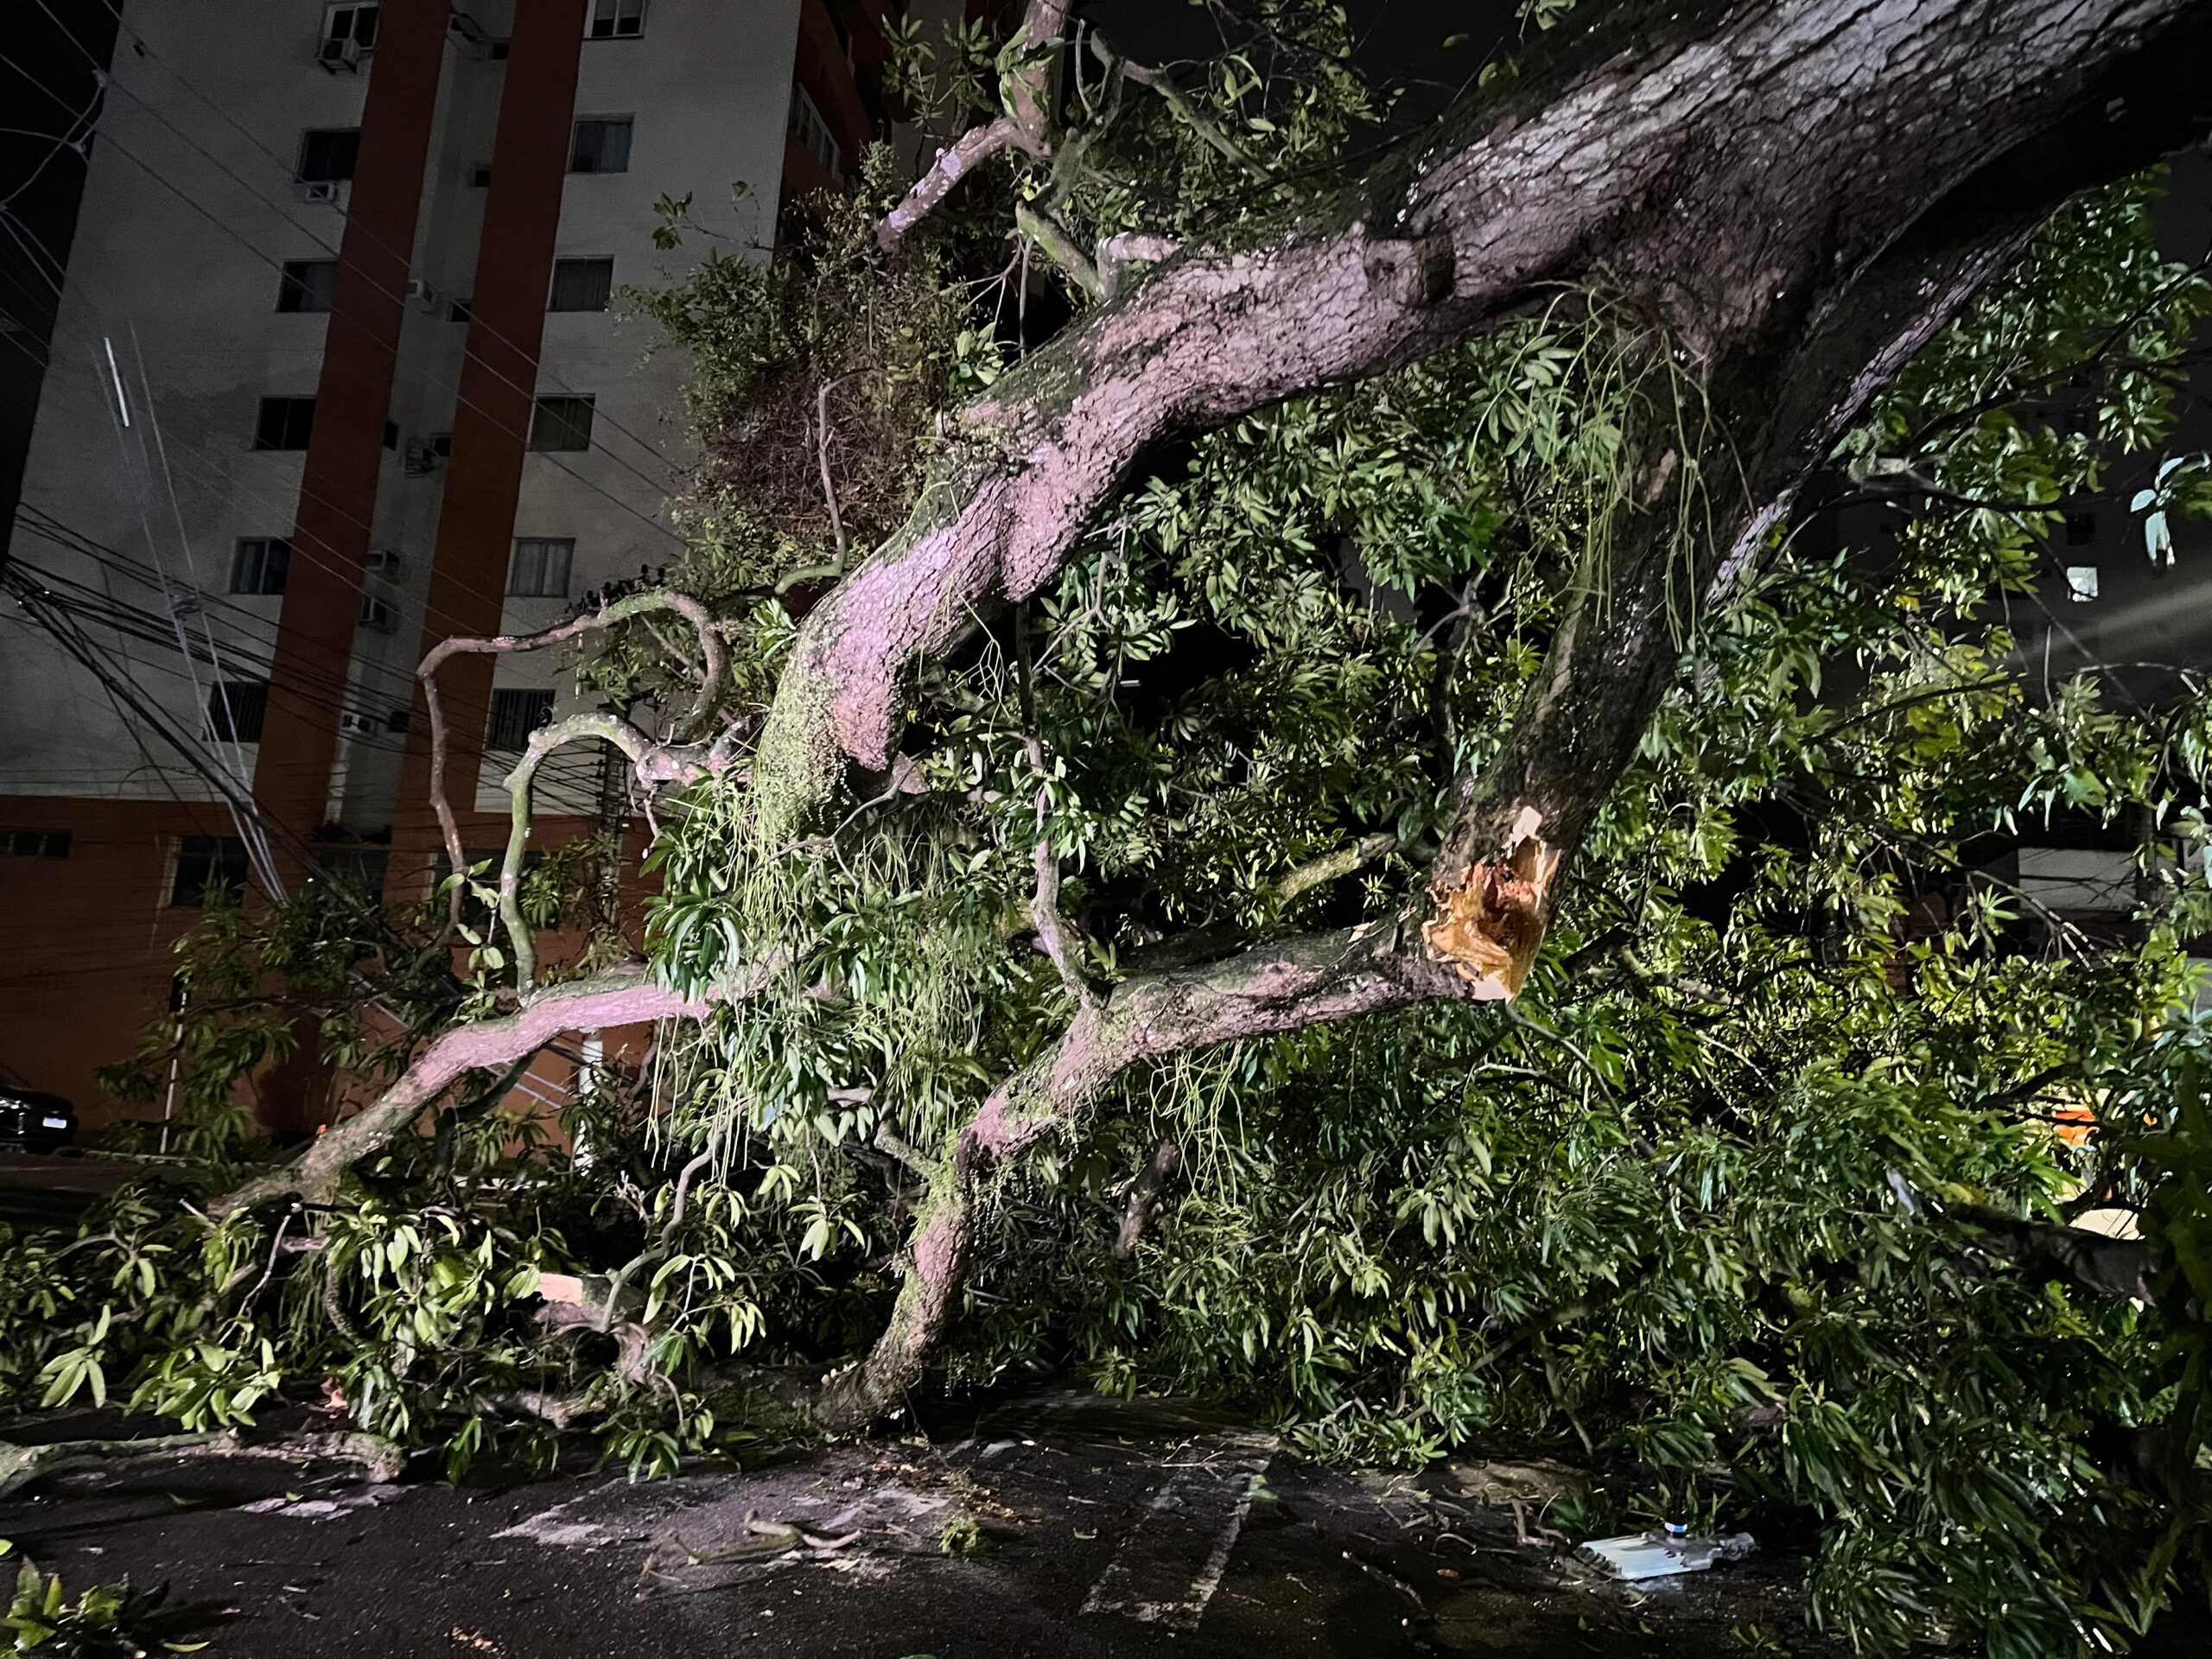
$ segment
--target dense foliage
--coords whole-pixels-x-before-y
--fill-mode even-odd
[[[1815,1620],[1870,1651],[1936,1638],[2027,1656],[2114,1643],[2203,1572],[2212,1137],[2198,1100],[2187,943],[2212,925],[2212,836],[2201,809],[2212,728],[2194,683],[2156,707],[2039,673],[2018,634],[2062,509],[2164,444],[2208,285],[2158,257],[2143,181],[2069,207],[2020,268],[1923,354],[1835,458],[1831,493],[1866,506],[1832,547],[1838,502],[1815,503],[1759,578],[1682,633],[1673,688],[1579,864],[1534,980],[1514,1004],[1429,1006],[1138,1068],[1088,1122],[994,1185],[946,1374],[964,1385],[1077,1365],[1104,1388],[1202,1390],[1266,1414],[1314,1455],[1409,1462],[1485,1442],[1555,1447],[1604,1472],[1580,1526],[1665,1516],[1807,1542]],[[774,1367],[835,1362],[879,1329],[934,1154],[1071,1013],[1028,912],[1044,835],[1089,974],[1105,980],[1326,921],[1398,925],[1462,772],[1484,766],[1570,599],[1602,582],[1639,325],[1605,295],[1573,293],[1484,340],[1373,384],[1296,402],[1149,457],[1045,597],[975,628],[911,688],[911,734],[889,772],[855,779],[838,823],[763,855],[738,771],[660,803],[648,951],[680,987],[752,986],[632,1068],[600,1067],[556,1126],[486,1077],[371,1161],[334,1207],[204,1221],[168,1188],[127,1192],[69,1236],[10,1236],[0,1274],[0,1389],[19,1402],[121,1397],[193,1426],[242,1421],[277,1389],[324,1385],[365,1429],[442,1448],[454,1473],[493,1446],[547,1455],[556,1427],[588,1421],[638,1470],[779,1425]],[[1341,18],[1281,6],[1274,30],[1166,98],[1106,54],[1070,94],[1088,118],[1054,158],[1013,157],[958,217],[886,256],[869,235],[880,200],[825,205],[784,265],[722,257],[637,304],[693,353],[706,458],[676,582],[724,619],[734,708],[760,709],[809,601],[907,512],[936,410],[979,388],[1103,279],[1070,247],[1270,210],[1381,117],[1349,63]],[[187,947],[185,1016],[152,1034],[139,1087],[179,1066],[195,1196],[251,1155],[238,1089],[307,1029],[357,1072],[394,1069],[432,1020],[495,1006],[497,958],[430,975],[442,900],[420,915],[320,906],[225,912]],[[2018,891],[2005,855],[2054,820],[2124,830],[2141,869],[2134,920],[2094,939]],[[2155,1306],[2052,1270],[2034,1231],[2094,1211],[2139,1214],[2153,1247]],[[603,635],[576,668],[610,695],[688,700],[687,658],[643,623]],[[995,110],[1023,60],[972,39],[903,48],[913,90]],[[2183,456],[2135,505],[2147,518],[2202,507],[2203,467]],[[595,1319],[545,1320],[545,1274],[591,1285]],[[980,264],[1012,199],[1027,233],[1006,271]],[[562,911],[557,863],[539,877],[542,918]],[[1681,539],[1685,592],[1701,573],[1694,520]]]

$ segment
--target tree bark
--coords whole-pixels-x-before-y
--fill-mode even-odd
[[[290,1194],[313,1203],[329,1203],[353,1164],[380,1149],[408,1128],[447,1087],[469,1072],[507,1065],[534,1053],[563,1032],[644,1023],[672,1016],[696,1017],[707,1012],[708,1001],[687,999],[654,982],[645,963],[630,963],[542,990],[516,1014],[449,1028],[434,1039],[394,1083],[367,1108],[323,1132],[297,1160],[251,1178],[209,1206],[218,1217]]]
[[[1349,378],[1376,375],[1473,335],[1560,288],[1601,289],[1649,313],[1701,378],[1779,351],[1800,337],[1964,182],[2069,127],[2116,173],[2201,124],[2212,26],[2187,0],[1794,0],[1793,3],[1694,7],[1653,23],[1648,41],[1602,56],[1611,42],[1559,31],[1558,61],[1500,95],[1478,98],[1320,210],[1217,245],[1185,247],[1068,331],[954,417],[910,522],[810,613],[780,683],[754,772],[764,842],[780,846],[823,804],[849,760],[881,770],[901,730],[899,684],[916,660],[948,644],[976,611],[1037,594],[1147,443]]]

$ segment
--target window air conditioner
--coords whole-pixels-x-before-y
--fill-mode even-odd
[[[341,73],[359,73],[362,53],[359,43],[351,38],[325,38],[321,43],[317,61],[327,72],[334,74]]]
[[[432,287],[423,278],[410,276],[406,287],[406,299],[425,311],[435,312],[438,308],[438,297]]]
[[[364,594],[360,604],[359,625],[361,628],[387,634],[396,632],[397,619],[390,605],[385,601]]]
[[[312,203],[335,204],[340,200],[342,181],[335,180],[311,180],[296,181],[296,189],[301,200]]]
[[[404,572],[404,563],[399,555],[390,550],[371,550],[364,556],[364,571],[366,575],[381,581],[391,582],[398,580]]]

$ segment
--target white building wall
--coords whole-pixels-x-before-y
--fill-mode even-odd
[[[25,474],[22,499],[98,548],[66,550],[17,524],[9,552],[73,602],[115,601],[149,613],[157,639],[168,626],[156,563],[202,595],[185,618],[239,679],[265,677],[282,599],[226,592],[237,540],[292,534],[304,454],[251,449],[260,398],[315,393],[326,332],[344,319],[276,312],[281,262],[334,257],[345,226],[340,210],[300,200],[292,179],[303,130],[358,125],[367,80],[317,66],[324,0],[128,0]],[[799,0],[652,0],[641,39],[583,42],[577,112],[634,118],[629,171],[568,179],[558,253],[613,257],[616,286],[670,281],[707,254],[765,258],[774,226]],[[410,702],[443,469],[410,469],[407,451],[453,426],[466,329],[448,312],[473,285],[484,195],[469,175],[491,156],[503,67],[488,51],[450,36],[412,264],[434,296],[407,314],[391,410],[403,438],[385,465],[370,545],[398,555],[397,578],[367,584],[395,613],[391,633],[361,632],[341,693],[330,670],[330,718],[349,714],[333,810],[359,833],[389,823],[404,738],[384,721]],[[539,391],[593,393],[599,413],[590,452],[526,458],[516,533],[575,539],[569,598],[507,601],[506,626],[524,629],[558,620],[589,589],[673,556],[664,505],[689,468],[677,355],[646,356],[647,327],[610,313],[548,316]],[[216,792],[189,767],[118,714],[108,693],[11,602],[0,602],[0,794],[204,800]],[[91,639],[184,732],[200,735],[210,671],[175,648],[87,621]],[[175,494],[119,443],[106,341],[127,384],[143,364]],[[702,229],[672,254],[653,249],[654,201],[690,193]],[[504,659],[500,684],[553,684],[556,663]],[[503,758],[488,758],[479,804],[503,810]],[[506,4],[468,0],[487,37],[505,34]],[[234,759],[251,778],[251,746]]]
[[[576,102],[577,117],[631,116],[635,124],[626,174],[569,176],[556,257],[613,258],[613,286],[650,288],[676,281],[709,255],[766,259],[773,244],[800,0],[753,0],[738,6],[703,0],[651,0],[642,38],[584,43]],[[504,628],[522,632],[558,622],[592,589],[671,562],[681,547],[667,528],[666,499],[682,489],[694,461],[681,391],[687,366],[679,353],[653,353],[651,324],[620,315],[620,301],[606,314],[552,313],[546,317],[539,394],[588,393],[596,398],[593,448],[588,453],[526,456],[515,535],[574,538],[575,547],[568,598],[506,600]],[[563,694],[556,716],[593,706],[569,696],[551,654],[501,658],[496,685],[550,687]],[[570,766],[540,791],[544,808],[589,811],[594,804],[584,767]],[[657,200],[689,195],[693,225],[676,251],[656,250]],[[480,774],[479,810],[503,812],[508,802],[499,782],[516,756],[493,752]]]

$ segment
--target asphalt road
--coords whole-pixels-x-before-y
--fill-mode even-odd
[[[367,1486],[350,1473],[258,1463],[175,1460],[49,1479],[0,1503],[0,1532],[73,1586],[118,1578],[169,1586],[168,1641],[205,1640],[224,1659],[413,1659],[416,1655],[525,1659],[732,1653],[887,1659],[1202,1654],[1235,1659],[1472,1653],[1525,1658],[1700,1659],[1736,1648],[1730,1630],[1775,1631],[1800,1656],[1821,1651],[1797,1630],[1794,1563],[1757,1560],[1631,1593],[1539,1541],[1522,1543],[1508,1484],[1449,1466],[1415,1478],[1321,1471],[1287,1457],[1271,1436],[1156,1402],[1128,1406],[1073,1395],[1030,1400],[922,1440],[853,1443],[747,1472],[710,1470],[633,1484],[615,1473],[475,1491],[423,1481]],[[981,1548],[970,1557],[944,1552],[972,1528]]]

